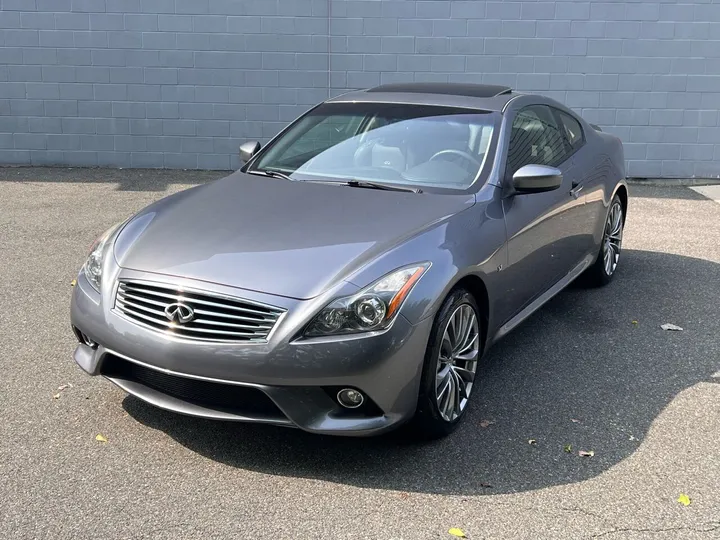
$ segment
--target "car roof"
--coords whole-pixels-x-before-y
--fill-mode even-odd
[[[506,86],[477,84],[455,83],[403,83],[387,84],[363,90],[352,91],[327,100],[328,103],[347,103],[352,102],[375,103],[389,103],[446,106],[492,111],[501,111],[509,101],[520,94],[513,92],[511,88]]]

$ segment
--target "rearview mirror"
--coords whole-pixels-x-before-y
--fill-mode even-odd
[[[260,150],[261,146],[259,142],[255,141],[249,141],[239,146],[239,155],[242,162],[246,163]]]
[[[514,173],[513,178],[513,186],[516,192],[521,193],[537,193],[551,191],[557,189],[561,186],[563,178],[560,170],[556,168],[543,165],[538,165],[532,164],[523,166]]]

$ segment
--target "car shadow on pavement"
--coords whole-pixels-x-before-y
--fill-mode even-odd
[[[615,280],[608,288],[585,290],[575,285],[559,295],[487,354],[476,393],[463,425],[447,439],[422,444],[408,440],[402,432],[368,439],[316,436],[292,429],[211,421],[185,417],[160,410],[130,396],[122,404],[133,418],[150,427],[163,431],[190,450],[227,465],[268,474],[317,479],[363,487],[414,492],[473,495],[517,492],[582,481],[600,474],[632,454],[642,442],[653,421],[679,392],[702,381],[709,381],[718,367],[716,352],[719,348],[717,286],[720,281],[720,263],[656,252],[626,250]],[[667,321],[685,328],[682,332],[663,331],[659,326]],[[593,450],[595,457],[579,457],[579,450]]]

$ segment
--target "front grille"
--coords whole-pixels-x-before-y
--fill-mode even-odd
[[[163,333],[192,340],[211,341],[265,342],[269,334],[284,310],[247,301],[195,290],[189,290],[153,282],[120,280],[115,303],[115,309],[136,322]],[[191,308],[194,318],[187,322],[182,323],[171,319],[166,315],[166,309],[176,303]]]
[[[270,398],[262,391],[256,388],[194,379],[165,373],[132,362],[111,354],[106,354],[102,363],[101,374],[112,379],[121,379],[139,383],[164,394],[199,406],[243,415],[275,419],[281,419],[285,417]]]

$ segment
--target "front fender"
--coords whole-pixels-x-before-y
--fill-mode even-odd
[[[432,265],[407,298],[401,313],[412,324],[417,324],[430,316],[434,316],[449,293],[463,278],[471,276],[481,279],[488,292],[489,305],[485,307],[491,315],[494,310],[492,305],[499,300],[491,293],[497,289],[498,272],[507,262],[505,222],[500,201],[493,197],[499,188],[487,185],[486,197],[478,196],[478,203],[466,210],[450,217],[383,255],[353,277],[352,282],[357,285],[371,282],[378,277],[399,267],[416,262],[430,261]]]

